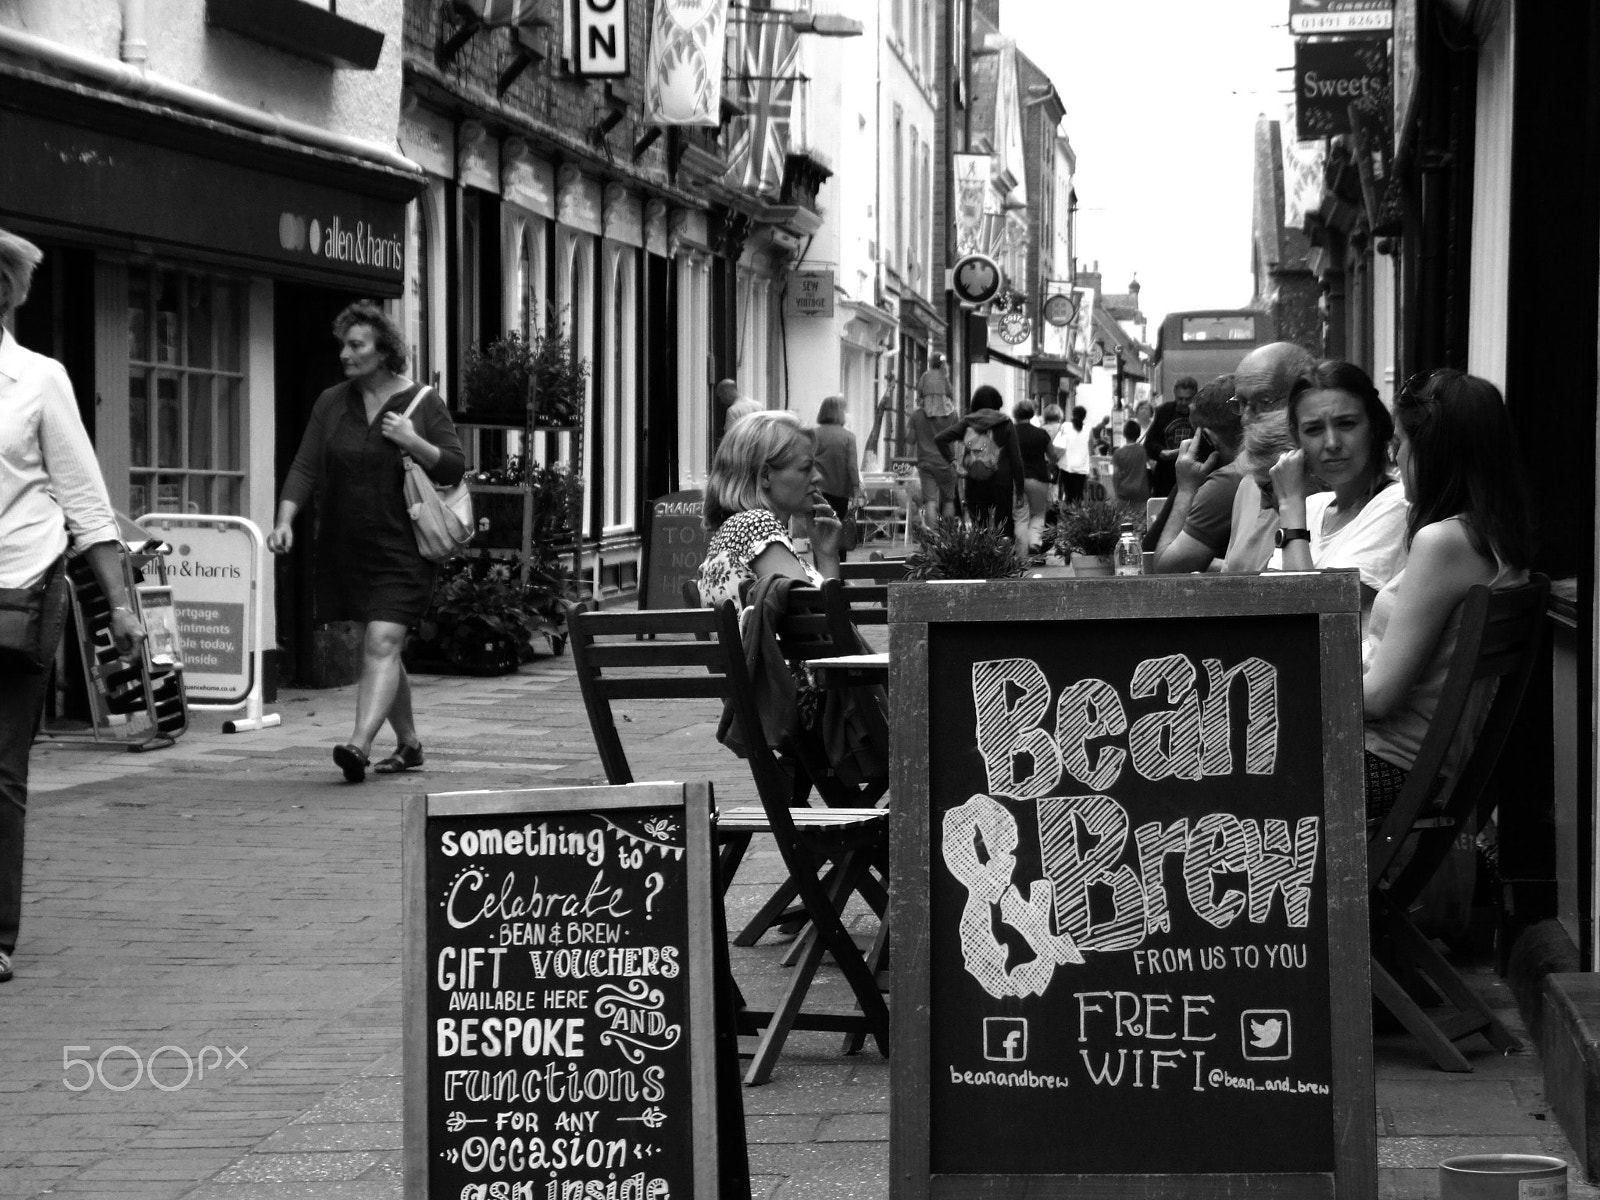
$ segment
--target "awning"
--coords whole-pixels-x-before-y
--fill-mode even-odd
[[[404,280],[405,206],[421,186],[421,177],[86,88],[7,72],[0,93],[0,142],[8,151],[0,180],[0,221],[71,240],[206,259],[265,274],[386,296],[400,296]]]

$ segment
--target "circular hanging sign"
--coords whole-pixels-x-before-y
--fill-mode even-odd
[[[971,306],[978,306],[993,300],[999,293],[1002,283],[1002,273],[997,263],[986,255],[972,254],[963,257],[957,261],[952,272],[954,292],[960,303]]]
[[[1071,323],[1075,314],[1075,306],[1069,296],[1057,293],[1047,298],[1042,309],[1042,315],[1045,321],[1055,327],[1065,327]]]
[[[1091,366],[1100,366],[1104,360],[1104,351],[1102,345],[1097,342],[1090,347],[1088,354],[1088,359]]]
[[[1003,315],[1000,322],[1000,335],[1005,342],[1012,345],[1018,345],[1026,341],[1031,337],[1032,329],[1031,319],[1022,310],[1012,310]]]

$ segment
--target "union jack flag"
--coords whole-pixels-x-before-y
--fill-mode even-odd
[[[785,21],[753,19],[732,24],[730,65],[736,101],[745,113],[732,121],[733,142],[724,179],[728,184],[763,195],[776,195],[781,187],[786,159],[791,142],[791,124],[798,73],[799,42],[797,34]],[[759,10],[747,10],[752,19]]]

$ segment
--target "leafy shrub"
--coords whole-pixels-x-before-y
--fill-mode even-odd
[[[975,580],[1018,577],[1024,573],[1025,565],[1011,538],[997,529],[985,523],[968,524],[958,517],[946,516],[935,526],[924,527],[921,548],[908,557],[908,578],[918,580],[958,579]]]
[[[1131,522],[1137,535],[1142,535],[1145,527],[1144,514],[1141,508],[1116,501],[1091,499],[1064,506],[1050,535],[1054,543],[1074,553],[1097,556],[1111,555],[1120,536],[1121,524]]]

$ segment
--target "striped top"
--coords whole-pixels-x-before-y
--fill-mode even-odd
[[[8,331],[0,330],[0,588],[34,587],[68,546],[68,533],[78,549],[121,538],[92,445],[81,420],[68,376],[59,362],[23,348]]]

